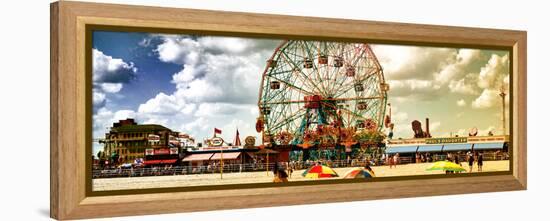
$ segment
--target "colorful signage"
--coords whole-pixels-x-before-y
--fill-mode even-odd
[[[210,144],[213,146],[219,146],[223,145],[224,140],[222,138],[218,137],[213,137],[215,138],[210,139]]]
[[[166,155],[170,154],[170,149],[155,149],[154,151],[154,155]]]
[[[240,149],[239,147],[229,146],[220,146],[216,147],[204,147],[198,148],[203,151],[210,150],[221,150],[236,149]]]
[[[255,144],[255,140],[257,139],[253,136],[247,136],[245,139],[245,146],[254,146]]]

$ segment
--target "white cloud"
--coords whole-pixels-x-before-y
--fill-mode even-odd
[[[150,99],[143,104],[139,105],[138,111],[141,113],[154,114],[167,115],[171,114],[175,114],[181,111],[185,105],[185,103],[183,100],[179,100],[173,95],[167,95],[163,93],[158,93],[155,98]]]
[[[201,117],[216,116],[229,116],[238,114],[242,112],[247,113],[248,113],[249,108],[250,109],[252,105],[233,104],[229,103],[201,103],[198,107],[197,111],[195,112],[195,116]]]
[[[452,93],[469,94],[475,94],[476,92],[474,88],[474,85],[465,83],[465,78],[458,80],[451,80],[449,83],[449,88]]]
[[[102,52],[96,49],[93,49],[93,81],[103,83],[126,83],[133,79],[137,73],[137,69],[132,62],[128,63],[121,59],[106,55]]]
[[[440,70],[436,75],[435,78],[436,81],[441,84],[445,84],[454,79],[459,79],[464,76],[468,73],[468,69],[474,61],[475,62],[481,55],[481,51],[473,49],[460,49],[457,51],[455,51],[454,57],[447,62]]]
[[[253,104],[257,102],[257,95],[259,88],[257,81],[261,78],[262,71],[265,66],[265,60],[273,51],[278,41],[266,40],[256,40],[241,38],[215,37],[207,37],[191,38],[187,36],[164,35],[162,39],[162,43],[155,48],[161,61],[182,65],[182,70],[173,75],[172,81],[178,90],[174,94],[179,99],[183,99],[187,102],[196,103],[206,102],[211,103],[221,102]]]
[[[437,131],[437,129],[439,129],[441,125],[441,122],[440,121],[436,121],[434,122],[430,122],[430,133],[434,132],[432,131]]]
[[[93,69],[93,77],[92,75],[94,89],[93,90],[93,109],[94,113],[99,109],[105,106],[108,100],[107,98],[107,94],[114,94],[120,92],[124,83],[128,83],[136,77],[137,69],[132,62],[128,63],[121,59],[106,55],[102,52],[94,48],[92,51],[93,59],[92,65]]]
[[[105,102],[106,96],[104,93],[98,92],[94,90],[92,96],[92,101],[94,108],[96,107],[103,106]]]
[[[472,107],[475,108],[481,109],[485,108],[489,108],[495,105],[499,102],[499,92],[494,90],[488,89],[484,89],[480,96],[475,99],[472,103]]]
[[[474,49],[461,49],[429,47],[374,45],[373,49],[377,56],[384,70],[385,77],[390,85],[389,95],[394,99],[400,99],[401,97],[416,98],[422,100],[435,100],[443,96],[449,91],[454,93],[469,94],[475,94],[477,90],[476,88],[477,74],[473,73],[483,55],[480,50]]]
[[[481,70],[479,74],[479,78],[478,85],[480,88],[487,89],[495,89],[500,88],[503,84],[503,79],[499,76],[505,76],[509,74],[509,62],[508,55],[500,56],[493,54],[486,65]]]
[[[400,123],[401,122],[405,122],[408,118],[408,114],[405,112],[398,112],[394,114],[392,114],[392,121]]]
[[[163,38],[164,42],[162,44],[158,45],[156,50],[158,53],[160,61],[179,64],[183,64],[188,63],[195,64],[197,63],[200,51],[199,50],[199,43],[189,38],[181,38],[174,36],[167,36]]]
[[[420,79],[424,80],[431,79],[435,73],[439,70],[441,66],[454,57],[456,53],[456,49],[428,47],[406,46],[385,45],[372,45],[373,50],[384,69],[384,72],[388,79],[394,80],[413,79]]]
[[[188,123],[183,125],[182,128],[185,131],[202,131],[211,130],[212,128],[209,124],[207,119],[203,117],[199,117],[197,118],[196,118],[192,121]]]
[[[459,64],[469,64],[473,62],[481,57],[481,50],[477,49],[459,49],[457,56],[457,60]]]
[[[434,91],[440,89],[429,80],[424,80],[410,79],[408,80],[388,80],[387,82],[390,86],[390,95],[397,96],[407,96],[417,94],[415,95],[422,94],[430,94]]]
[[[107,93],[117,93],[122,89],[123,85],[122,83],[103,83],[99,84],[102,90]]]
[[[462,137],[467,136],[468,136],[468,130],[464,129],[459,129],[457,133],[453,135],[457,135]]]
[[[412,138],[414,137],[414,133],[411,126],[410,122],[407,123],[395,124],[394,129],[394,135],[393,139],[402,138],[406,139],[408,138]]]
[[[461,99],[456,102],[457,106],[462,107],[466,105],[466,103],[464,99]]]

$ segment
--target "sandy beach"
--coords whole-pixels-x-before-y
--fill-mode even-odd
[[[250,183],[257,183],[272,182],[274,175],[270,172],[263,171],[261,172],[223,173],[223,179],[220,179],[220,173],[206,174],[180,175],[166,176],[137,177],[121,178],[111,178],[93,179],[93,190],[96,191],[138,189],[176,187],[200,186],[205,185],[239,184]],[[412,175],[445,174],[443,171],[425,171],[432,163],[420,163],[418,164],[410,164],[398,165],[397,168],[389,168],[389,166],[376,166],[372,167],[377,177],[407,176]],[[501,161],[484,161],[483,172],[509,171],[509,160]],[[289,180],[290,182],[295,181],[312,180],[301,176],[304,170],[298,170],[293,172]],[[341,177],[353,167],[346,168],[333,168]],[[462,166],[468,170],[467,162],[462,162]],[[477,166],[475,166],[472,172],[477,173]]]

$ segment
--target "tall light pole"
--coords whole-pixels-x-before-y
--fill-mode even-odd
[[[506,131],[505,114],[505,99],[506,93],[504,89],[504,86],[501,86],[500,91],[500,92],[499,96],[501,97],[502,105],[502,127],[503,135],[506,135]]]

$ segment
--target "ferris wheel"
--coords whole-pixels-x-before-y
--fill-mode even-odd
[[[341,142],[343,131],[366,129],[378,131],[382,129],[389,85],[385,82],[382,68],[369,45],[364,43],[351,43],[293,40],[282,42],[267,62],[263,75],[260,88],[258,106],[260,115],[256,124],[256,129],[262,133],[264,142],[279,145],[293,144],[297,145],[310,140],[316,144]]]

